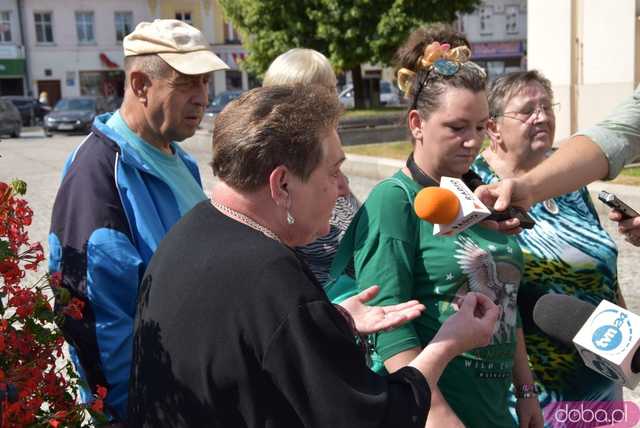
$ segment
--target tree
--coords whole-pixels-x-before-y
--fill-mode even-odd
[[[428,22],[453,22],[457,12],[471,12],[482,0],[260,0],[219,0],[227,17],[242,34],[249,54],[243,65],[247,71],[256,75],[262,75],[276,56],[294,47],[303,47],[315,49],[327,55],[337,72],[351,70],[353,75],[356,108],[364,105],[360,64],[369,62],[390,63],[394,52],[413,29]]]

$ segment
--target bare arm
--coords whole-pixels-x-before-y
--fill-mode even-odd
[[[464,425],[457,416],[446,401],[439,389],[436,383],[432,384],[429,378],[439,378],[446,365],[440,364],[446,357],[440,359],[434,363],[428,364],[433,372],[426,376],[431,390],[431,404],[425,427],[427,428],[448,427],[457,428],[459,427],[464,428]],[[410,365],[420,354],[421,349],[417,347],[399,353],[390,358],[385,361],[385,368],[391,373],[405,366]],[[427,346],[426,350],[432,358],[438,359],[437,355],[443,351],[442,346],[436,343],[435,347],[431,345]]]
[[[524,336],[522,328],[518,328],[516,332],[516,349],[514,357],[513,378],[513,383],[516,388],[521,385],[534,383],[534,379],[528,364],[528,357],[526,349]],[[542,428],[544,425],[544,420],[537,396],[526,398],[517,398],[516,410],[521,428]]]
[[[521,177],[522,181],[531,183],[531,190],[533,201],[537,202],[574,191],[590,183],[607,177],[609,166],[606,156],[598,146],[586,136],[577,135],[562,143],[560,147],[554,154],[528,173]]]
[[[513,376],[513,385],[532,384],[534,380],[528,363],[528,359],[522,327],[516,330],[516,348],[514,357]]]
[[[527,173],[518,177],[506,179],[496,183],[479,186],[475,191],[476,195],[487,205],[501,211],[512,205],[528,210],[534,203],[574,191],[595,180],[602,179],[608,175],[609,165],[607,158],[599,147],[587,137],[579,135],[573,137],[562,145],[558,151]],[[510,219],[502,222],[485,222],[487,226],[508,233],[520,233],[518,219]]]

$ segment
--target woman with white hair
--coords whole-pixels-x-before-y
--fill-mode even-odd
[[[341,185],[343,189],[337,200],[330,221],[330,229],[329,233],[304,246],[296,247],[296,251],[303,257],[320,283],[324,284],[328,281],[330,268],[340,242],[360,205],[357,199],[351,192],[348,185],[348,178],[340,172]],[[337,80],[330,62],[323,54],[312,49],[294,48],[280,55],[271,63],[264,77],[263,86],[269,86],[287,84],[301,84],[305,85],[316,84],[326,87],[331,91],[335,91]]]

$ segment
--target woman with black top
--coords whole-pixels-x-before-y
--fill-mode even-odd
[[[338,178],[344,157],[336,129],[341,108],[333,92],[314,86],[275,86],[251,90],[232,103],[215,119],[212,170],[220,180],[212,200],[199,203],[169,232],[152,259],[140,289],[130,390],[130,422],[131,426],[213,427],[424,427],[432,394],[447,363],[458,353],[488,344],[499,310],[487,297],[472,292],[465,298],[460,311],[445,322],[430,344],[406,367],[387,377],[369,371],[355,335],[393,326],[416,315],[416,305],[372,308],[363,304],[375,293],[375,288],[342,303],[341,308],[331,304],[309,269],[292,249],[328,232],[330,214],[339,190]],[[385,322],[386,313],[397,321]]]

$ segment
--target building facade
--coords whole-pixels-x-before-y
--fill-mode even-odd
[[[230,22],[226,20],[222,8],[217,0],[213,2],[213,10],[214,14],[213,21],[215,29],[212,46],[212,50],[231,68],[215,75],[214,88],[216,94],[225,90],[246,90],[251,86],[249,80],[247,73],[241,69],[240,64],[247,54],[242,44],[241,36],[235,29]]]
[[[25,52],[20,22],[22,17],[19,0],[0,0],[0,94],[5,95],[25,95],[28,91],[28,79],[26,75],[26,65]]]
[[[552,82],[556,101],[561,103],[561,110],[557,115],[556,136],[561,139],[602,119],[620,101],[631,94],[640,81],[640,0],[536,0],[528,4],[529,49],[528,68],[541,70]]]
[[[527,0],[485,0],[472,14],[460,14],[456,24],[458,29],[466,35],[471,44],[473,60],[486,69],[490,80],[508,72],[526,69],[527,29]]]
[[[147,1],[114,0],[97,2],[89,0],[24,0],[24,25],[25,45],[28,55],[28,64],[30,80],[30,91],[34,94],[47,93],[49,102],[53,105],[60,97],[83,95],[101,95],[107,97],[123,97],[124,81],[122,39],[131,31],[137,22],[151,19]]]
[[[0,0],[0,94],[5,95],[11,92],[7,88],[20,85],[18,81],[3,82],[3,78],[22,79],[23,92],[36,96],[42,92],[47,92],[49,101],[52,105],[61,97],[82,95],[97,95],[116,98],[122,97],[124,89],[123,51],[122,40],[139,22],[162,18],[173,18],[183,20],[200,29],[210,43],[212,50],[228,63],[232,70],[215,72],[211,87],[211,96],[228,88],[246,89],[248,85],[247,75],[239,70],[238,64],[246,54],[234,32],[224,21],[221,8],[216,0],[79,0]],[[5,33],[4,28],[12,29],[11,41],[4,41]],[[2,66],[8,71],[22,75],[3,74]],[[22,27],[18,24],[22,16]],[[14,40],[23,40],[15,44]]]

